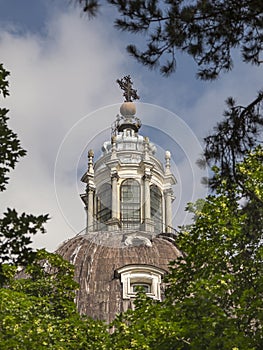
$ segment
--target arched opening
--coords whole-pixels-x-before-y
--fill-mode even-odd
[[[151,208],[150,206],[151,212],[151,219],[153,220],[154,224],[154,230],[157,232],[162,232],[163,230],[163,220],[162,201],[162,194],[159,188],[155,185],[151,185],[150,188],[150,196]]]
[[[140,192],[140,184],[136,180],[130,179],[122,181],[120,194],[121,212],[121,222],[123,228],[140,228],[141,216],[141,205],[140,201],[141,197]]]
[[[112,192],[111,185],[107,183],[104,183],[99,189],[97,195],[97,217],[98,227],[99,229],[103,227],[103,223],[104,224],[111,218],[112,214]]]

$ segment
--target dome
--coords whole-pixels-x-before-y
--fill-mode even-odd
[[[149,288],[148,293],[155,299],[161,299],[164,290],[163,277],[168,271],[169,262],[176,259],[181,254],[174,244],[163,237],[151,236],[149,233],[140,231],[128,232],[102,232],[79,235],[63,243],[56,252],[75,266],[75,280],[79,283],[80,287],[77,293],[76,300],[77,306],[80,313],[87,315],[96,319],[101,319],[110,322],[114,319],[115,315],[126,310],[131,307],[136,293],[132,288],[137,285],[142,285]]]

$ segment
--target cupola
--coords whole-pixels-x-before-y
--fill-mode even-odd
[[[94,232],[102,230],[118,230],[139,229],[148,232],[172,232],[172,210],[173,192],[172,187],[176,182],[174,175],[170,172],[170,162],[171,154],[167,150],[165,154],[165,166],[155,156],[156,147],[148,138],[138,134],[142,123],[136,115],[136,108],[134,100],[139,99],[137,91],[133,89],[130,76],[126,76],[117,81],[122,90],[125,99],[120,108],[120,112],[117,116],[112,126],[111,140],[103,143],[101,157],[93,164],[94,153],[91,149],[88,153],[88,168],[81,180],[87,184],[85,193],[81,195],[87,212],[87,232]]]

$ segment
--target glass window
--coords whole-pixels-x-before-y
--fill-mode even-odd
[[[151,218],[153,219],[155,227],[155,231],[162,232],[163,228],[162,201],[162,194],[160,190],[156,185],[152,185],[150,188],[151,209]]]
[[[142,283],[132,283],[131,286],[131,291],[132,293],[136,293],[140,290],[144,291],[146,293],[151,293],[151,286],[150,284]]]
[[[104,223],[110,219],[112,214],[111,205],[112,207],[112,192],[111,185],[107,183],[101,186],[97,194],[97,220],[99,224]]]
[[[121,187],[121,194],[120,192],[121,198],[121,220],[123,228],[139,228],[141,219],[140,198],[140,184],[136,180],[130,179],[126,179],[128,180],[123,181]]]

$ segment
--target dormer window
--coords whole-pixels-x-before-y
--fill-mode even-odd
[[[116,275],[120,277],[122,285],[122,295],[123,299],[131,299],[135,298],[137,293],[139,289],[143,289],[147,295],[152,298],[157,300],[161,300],[161,284],[162,278],[166,272],[165,270],[149,265],[127,265],[122,267],[115,271]]]

